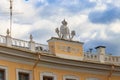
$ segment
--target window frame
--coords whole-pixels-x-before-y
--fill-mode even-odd
[[[54,73],[50,72],[41,72],[40,75],[40,80],[43,80],[43,76],[53,77],[53,80],[57,80],[57,77]]]
[[[3,80],[9,80],[8,77],[8,67],[4,66],[1,66],[0,64],[0,70],[4,70],[4,77],[5,79]]]
[[[92,79],[95,80],[93,79],[99,80],[101,79],[94,77],[89,77],[84,80],[87,80],[91,79],[92,80]]]
[[[29,74],[29,80],[32,80],[33,79],[32,75],[32,71],[30,70],[20,69],[16,69],[16,77],[17,75],[16,80],[19,80],[19,72],[27,74]]]
[[[76,76],[72,75],[64,75],[63,78],[63,80],[70,79],[74,79],[72,80],[76,79],[74,80],[80,80],[80,78]]]

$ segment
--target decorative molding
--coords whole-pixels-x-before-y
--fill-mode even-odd
[[[67,52],[78,53],[80,50],[80,48],[75,48],[71,46],[65,46],[61,45],[57,47],[62,51]]]
[[[54,73],[50,72],[41,72],[40,75],[40,80],[43,80],[43,76],[48,76],[53,77],[53,80],[57,80],[57,77]]]
[[[5,71],[5,80],[9,80],[8,75],[8,67],[4,66],[1,66],[0,64],[0,69],[6,70]]]
[[[67,44],[72,44],[79,45],[83,45],[85,43],[77,41],[72,41],[63,39],[55,38],[57,37],[52,37],[52,38],[47,41],[50,42],[63,42]]]
[[[19,72],[28,73],[29,75],[29,79],[32,80],[33,79],[32,75],[32,71],[23,69],[16,69],[16,77],[17,75],[16,80],[19,80],[19,75],[18,74]]]
[[[76,60],[83,60],[83,56],[79,57],[81,56],[75,56],[71,55],[73,56],[64,54],[56,53],[56,56],[67,59]]]
[[[76,76],[72,75],[64,75],[63,78],[63,80],[69,79],[76,80],[80,80],[80,78]]]
[[[2,60],[12,62],[20,63],[24,64],[33,65],[35,60],[25,58],[21,57],[12,56],[3,54],[0,54],[0,60]]]
[[[101,80],[99,78],[89,77],[91,78],[87,78],[84,80]]]
[[[32,59],[35,57],[33,57],[34,55],[34,53],[24,51],[11,48],[5,47],[0,46],[0,54],[4,54],[12,56],[21,57],[29,59],[27,58]]]
[[[82,68],[78,67],[80,68],[76,67],[78,68],[70,66],[65,66],[53,64],[49,63],[50,64],[46,63],[40,62],[43,64],[38,64],[38,66],[47,67],[54,69],[59,69],[64,71],[68,70],[66,71],[71,71],[79,73],[85,72],[84,73],[97,74],[104,75],[108,75],[108,72],[104,71],[104,72],[100,70],[97,70],[93,69],[89,70],[88,68]],[[119,72],[118,74],[115,74],[113,75],[120,76]]]

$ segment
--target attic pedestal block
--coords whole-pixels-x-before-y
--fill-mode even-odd
[[[52,37],[49,41],[48,39],[49,48],[51,53],[55,54],[55,55],[60,57],[69,59],[82,60],[84,55],[83,54],[83,43],[78,41],[74,41],[66,40],[58,38]]]

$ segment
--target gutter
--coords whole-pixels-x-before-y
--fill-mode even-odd
[[[115,69],[115,65],[113,65],[115,64],[111,65],[111,68],[108,76],[108,80],[111,80],[112,75]]]
[[[33,80],[35,80],[35,67],[36,69],[38,62],[39,64],[40,58],[40,53],[37,53],[37,56],[38,58],[33,66]]]

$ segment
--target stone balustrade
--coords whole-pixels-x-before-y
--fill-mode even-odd
[[[99,56],[96,54],[88,53],[84,53],[84,60],[87,61],[99,61]]]
[[[26,41],[18,39],[12,38],[9,36],[4,36],[0,35],[0,44],[3,44],[10,47],[14,47],[23,49],[27,49],[32,51],[37,52],[41,51],[45,53],[48,53],[49,51],[48,45],[47,45],[36,43],[33,41]],[[34,45],[35,45],[35,46],[34,47]],[[31,46],[32,46],[32,47],[31,48]]]
[[[116,64],[120,65],[120,56],[116,56],[108,55],[104,55],[104,63]],[[96,53],[84,53],[84,61],[91,61],[100,62],[99,58],[100,59],[99,57],[101,56]]]
[[[6,43],[6,37],[2,35],[0,35],[0,45],[2,43]]]
[[[120,65],[120,57],[118,56],[114,56],[108,55],[106,56],[105,57],[105,62],[110,63],[119,63]]]
[[[29,41],[20,40],[18,39],[12,38],[12,46],[17,47],[28,48],[29,50]]]

